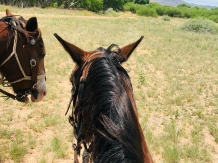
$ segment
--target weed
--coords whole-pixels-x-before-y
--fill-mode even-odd
[[[66,147],[65,147],[63,143],[62,145],[62,140],[58,137],[54,136],[51,142],[51,149],[54,153],[56,158],[65,158],[66,156]]]
[[[182,29],[188,31],[192,31],[201,33],[205,33],[218,34],[218,28],[214,22],[210,20],[206,19],[198,18],[194,18],[196,19],[191,19],[184,23],[182,27]]]
[[[162,19],[165,21],[170,21],[170,17],[168,15],[164,15]]]
[[[13,142],[9,153],[11,158],[16,162],[21,162],[23,160],[23,156],[27,153],[27,148],[23,145],[22,145],[17,142]]]

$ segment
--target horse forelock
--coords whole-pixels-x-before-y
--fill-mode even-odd
[[[85,86],[79,106],[78,105],[79,115],[82,116],[82,123],[79,124],[79,138],[84,139],[94,144],[92,148],[92,157],[95,162],[118,162],[122,163],[127,162],[129,163],[134,162],[138,163],[143,162],[143,153],[141,145],[141,136],[138,130],[138,124],[133,105],[131,99],[128,94],[133,92],[127,92],[125,87],[131,86],[129,77],[126,71],[119,63],[118,59],[114,56],[108,54],[107,58],[98,58],[93,61],[89,69],[88,76],[87,75]],[[128,80],[128,84],[124,84],[122,80]]]
[[[7,40],[7,45],[6,50],[9,47],[13,40],[13,38],[15,34],[15,30],[19,28],[19,27],[21,28],[19,20],[15,18],[12,16],[4,16],[6,17],[2,17],[0,20],[0,22],[4,22],[4,26],[6,27],[3,27],[4,29],[3,28],[1,32],[0,30],[0,35],[1,33],[2,32],[8,31],[7,32],[7,36],[2,38],[5,40]]]

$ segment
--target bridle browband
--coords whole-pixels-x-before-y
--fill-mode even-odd
[[[31,89],[27,90],[23,93],[20,93],[16,95],[14,95],[1,89],[0,88],[0,92],[6,95],[6,97],[11,98],[15,100],[17,100],[21,102],[26,102],[27,98],[28,95],[32,93],[35,99],[37,99],[38,94],[37,85],[37,80],[39,80],[45,78],[46,74],[46,73],[37,76],[37,72],[36,61],[32,56],[31,54],[29,45],[32,46],[38,41],[41,39],[41,32],[38,27],[37,33],[39,34],[36,39],[35,37],[31,36],[31,34],[35,34],[37,32],[29,32],[19,29],[18,28],[15,21],[11,20],[11,25],[14,30],[14,35],[13,50],[9,56],[1,63],[0,68],[5,64],[6,64],[9,59],[13,56],[15,56],[16,61],[23,76],[23,78],[18,79],[14,81],[7,81],[7,80],[4,76],[1,78],[0,79],[0,84],[4,87],[9,87],[13,84],[20,82],[24,80],[30,80],[32,81],[32,85]],[[26,37],[28,45],[28,51],[30,58],[30,64],[31,68],[32,76],[27,76],[24,71],[20,62],[16,51],[17,45],[18,35],[18,31],[24,34]],[[12,19],[12,16],[10,16],[8,17]]]

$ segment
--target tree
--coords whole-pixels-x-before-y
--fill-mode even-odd
[[[74,3],[73,7],[78,8],[84,8],[88,10],[96,12],[102,10],[102,8],[103,0],[74,0],[73,3]]]
[[[180,7],[178,8],[182,7],[187,8],[191,8],[191,6],[187,4],[183,3],[185,4],[180,4],[176,7]]]
[[[150,0],[135,0],[135,3],[138,4],[149,4],[150,2]]]
[[[103,0],[103,10],[107,10],[109,8],[113,8],[115,10],[122,10],[123,8],[124,3],[126,3],[126,0]]]

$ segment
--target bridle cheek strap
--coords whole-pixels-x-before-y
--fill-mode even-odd
[[[17,45],[17,41],[18,35],[16,29],[15,31],[15,35],[14,40],[13,49],[12,53],[8,56],[0,66],[0,67],[4,65],[12,56],[15,56],[17,63],[21,72],[22,72],[23,78],[10,82],[7,81],[3,79],[2,80],[1,79],[2,83],[0,83],[1,84],[4,86],[5,85],[9,85],[25,80],[31,80],[35,82],[36,84],[37,80],[37,75],[36,62],[37,61],[33,61],[33,59],[30,60],[30,64],[32,69],[32,76],[27,76],[24,71],[19,60],[16,50]],[[36,63],[34,64],[33,62],[34,62]],[[45,76],[45,74],[42,75]]]
[[[20,82],[24,80],[31,80],[33,85],[31,89],[31,90],[25,92],[25,94],[19,97],[9,93],[1,89],[0,88],[0,92],[13,99],[15,99],[21,102],[23,102],[23,100],[18,100],[18,98],[22,98],[28,94],[32,93],[30,92],[32,91],[35,98],[37,99],[38,93],[36,86],[37,88],[37,80],[39,80],[45,78],[46,74],[47,73],[42,74],[37,76],[37,71],[36,60],[32,58],[31,58],[30,63],[32,74],[32,76],[27,76],[24,71],[19,60],[16,50],[17,46],[17,42],[18,38],[17,30],[15,30],[14,40],[13,49],[12,53],[8,56],[0,66],[0,67],[4,65],[12,56],[15,56],[16,61],[23,76],[23,78],[13,81],[10,82],[5,79],[4,77],[2,78],[0,78],[0,84],[4,86],[11,86],[12,84]],[[29,55],[30,54],[31,54],[29,48],[28,46]],[[31,57],[31,55],[29,56]],[[29,41],[28,42],[29,44]]]
[[[89,56],[85,61],[80,71],[80,76],[74,85],[71,91],[71,98],[66,112],[65,114],[66,116],[68,112],[72,102],[76,105],[73,105],[72,113],[69,117],[69,123],[74,127],[74,133],[76,129],[77,131],[77,124],[76,126],[77,120],[77,115],[76,110],[80,99],[77,94],[75,99],[74,100],[74,96],[77,91],[78,94],[82,84],[84,88],[84,83],[88,74],[89,69],[93,60],[99,58],[106,58],[105,54],[101,51],[97,51]],[[74,161],[75,163],[79,163],[78,156],[79,154],[80,156],[81,144],[84,144],[85,150],[85,151],[89,151],[87,149],[86,142],[84,141],[80,141],[79,143],[77,139],[77,144],[73,144],[74,152]],[[89,160],[90,158],[89,153],[87,153],[83,159],[84,159],[83,161],[84,163],[84,160]],[[76,136],[76,133],[73,134]],[[78,86],[78,87],[75,86],[79,85]],[[81,96],[81,92],[80,95]]]
[[[80,71],[80,73],[79,73],[81,77],[78,79],[80,80],[75,82],[78,82],[76,83],[75,83],[71,91],[71,98],[66,111],[65,113],[65,117],[66,116],[69,110],[72,103],[72,102],[75,103],[75,106],[72,107],[76,108],[77,103],[73,101],[78,99],[77,96],[75,100],[74,98],[74,94],[76,93],[77,89],[76,85],[82,80],[80,79],[86,78],[88,73],[89,68],[91,64],[90,63],[91,61],[97,58],[105,57],[105,54],[103,52],[99,51],[98,51],[92,54],[88,57],[87,58],[84,63]],[[70,124],[72,121],[74,120],[70,120]]]

